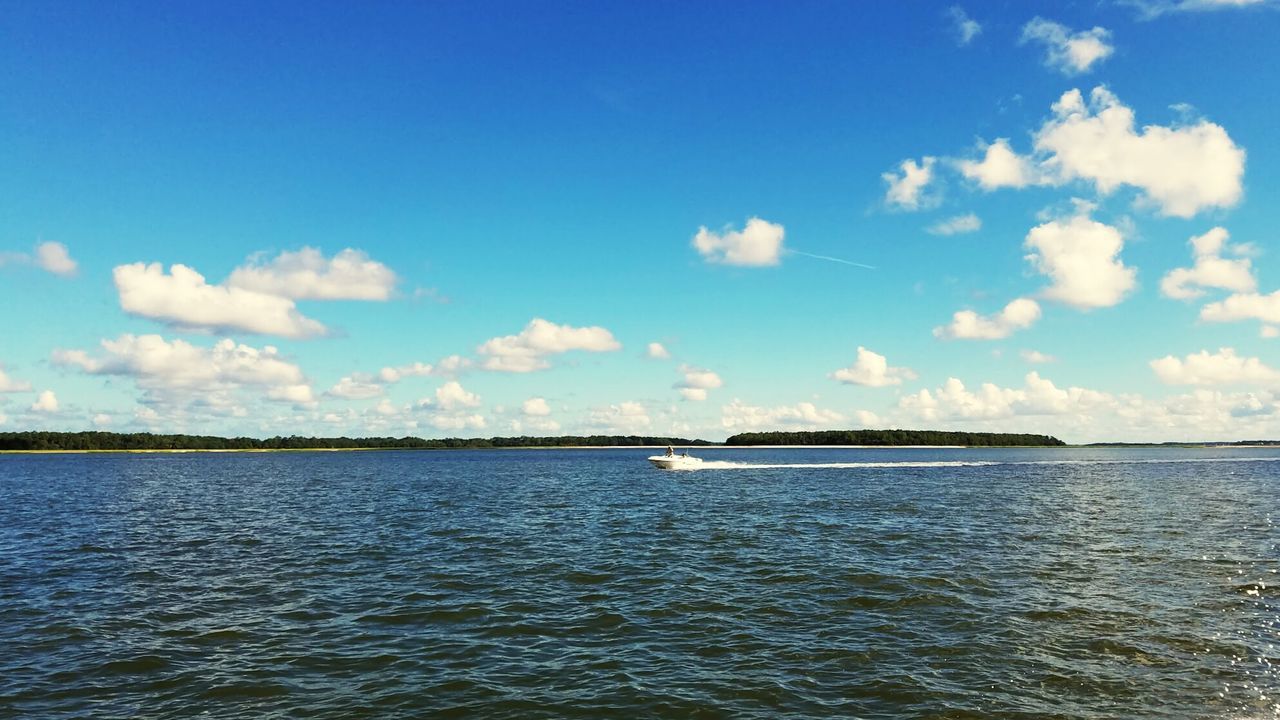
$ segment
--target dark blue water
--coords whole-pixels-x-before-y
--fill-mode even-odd
[[[1280,509],[1280,450],[707,450],[711,469],[683,473],[656,471],[632,450],[0,456],[0,718],[288,718],[463,717],[1262,718],[1280,715],[1280,605],[1276,519]]]

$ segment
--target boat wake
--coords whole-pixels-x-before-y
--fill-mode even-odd
[[[951,468],[1009,466],[1078,466],[1153,464],[1271,462],[1280,462],[1280,457],[1237,457],[1233,458],[1107,459],[1076,459],[1009,461],[900,461],[797,463],[766,463],[704,460],[695,466],[671,468],[681,470],[746,470],[769,469],[856,469],[879,468]]]
[[[704,460],[697,469],[770,469],[815,468],[845,469],[862,468],[926,468],[949,467],[977,467],[1007,464],[995,461],[910,461],[888,462],[842,462],[820,463],[759,463]]]

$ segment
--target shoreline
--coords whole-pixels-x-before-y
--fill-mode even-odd
[[[0,450],[0,455],[18,455],[163,454],[301,453],[374,452],[401,451],[424,452],[495,451],[538,451],[561,450],[589,451],[598,450],[643,450],[664,449],[667,445],[567,445],[562,446],[490,447],[425,448],[403,447],[295,448],[243,448],[125,449],[61,449],[39,450]],[[1263,449],[1280,447],[1272,444],[1226,444],[1206,443],[1162,444],[1145,445],[1130,444],[1116,445],[1018,446],[910,445],[678,445],[673,447],[698,452],[706,450],[835,449],[862,450],[940,450],[1009,449],[1039,450],[1050,449]]]

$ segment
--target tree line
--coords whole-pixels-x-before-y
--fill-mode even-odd
[[[656,436],[614,435],[540,437],[530,436],[508,437],[427,439],[416,437],[323,437],[279,436],[263,439],[247,437],[225,437],[202,435],[142,433],[25,431],[0,433],[0,450],[22,451],[93,450],[291,450],[314,449],[447,449],[593,446],[690,445],[709,445],[708,441]]]
[[[1050,435],[1011,433],[986,433],[896,429],[892,430],[854,430],[799,432],[757,432],[736,434],[726,440],[725,445],[842,445],[897,446],[907,445],[940,446],[946,445],[959,446],[998,447],[1023,446],[1064,446],[1064,442]]]

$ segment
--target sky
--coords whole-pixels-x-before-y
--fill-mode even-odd
[[[271,436],[648,434],[721,439],[736,432],[890,427],[1051,433],[1069,442],[1280,439],[1280,144],[1275,115],[1280,94],[1280,6],[1271,0],[908,3],[882,2],[0,3],[0,431],[93,429]]]

